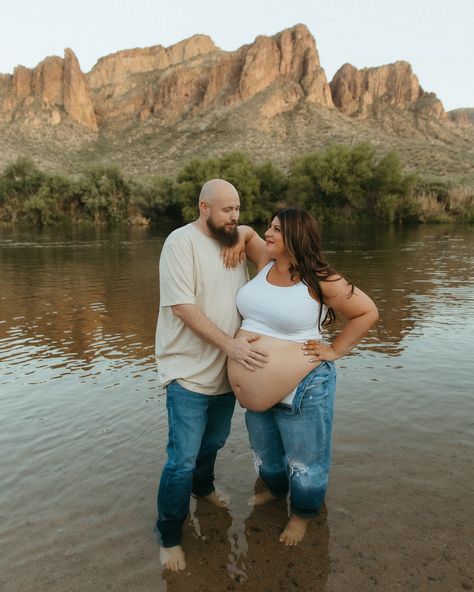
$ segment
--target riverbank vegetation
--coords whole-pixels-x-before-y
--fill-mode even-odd
[[[226,179],[236,186],[242,199],[242,222],[253,223],[267,222],[274,211],[287,205],[297,205],[309,210],[322,222],[378,220],[383,223],[474,222],[474,188],[465,185],[453,186],[439,180],[426,179],[418,174],[404,172],[398,153],[391,151],[379,156],[371,144],[364,143],[354,146],[334,145],[323,151],[303,155],[291,162],[288,170],[282,170],[271,163],[256,164],[244,153],[234,152],[218,158],[194,159],[187,163],[174,179],[153,175],[140,179],[126,178],[117,167],[95,167],[73,178],[41,171],[32,160],[22,157],[7,165],[0,174],[0,222],[8,224],[21,223],[40,225],[53,225],[67,222],[102,224],[147,224],[166,220],[180,223],[194,219],[197,213],[197,199],[201,185],[205,180],[217,177]]]

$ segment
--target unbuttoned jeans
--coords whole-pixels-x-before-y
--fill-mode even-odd
[[[256,470],[272,494],[278,497],[283,496],[290,492],[291,513],[307,518],[318,514],[326,493],[331,459],[331,440],[336,378],[334,362],[322,362],[319,366],[310,372],[298,385],[292,406],[282,404],[278,404],[263,412],[246,411],[246,421],[250,443],[253,450]]]
[[[232,392],[220,395],[208,396],[185,389],[176,381],[172,381],[167,387],[167,404],[169,436],[167,450],[167,461],[163,469],[157,497],[158,517],[156,528],[160,536],[162,546],[171,547],[180,544],[181,540],[183,523],[188,514],[191,493],[202,497],[214,492],[214,465],[218,450],[223,447],[230,432],[231,420],[235,405],[235,397]]]

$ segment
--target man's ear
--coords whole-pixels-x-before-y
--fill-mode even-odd
[[[199,204],[199,211],[207,215],[209,214],[209,207],[207,202],[205,201],[200,201]]]

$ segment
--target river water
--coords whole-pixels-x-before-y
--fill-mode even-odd
[[[183,543],[189,564],[184,574],[166,574],[160,569],[153,530],[156,488],[164,459],[167,429],[164,396],[158,385],[153,353],[158,300],[158,257],[168,229],[138,229],[0,230],[0,587],[4,592],[107,591],[255,591],[298,590],[350,592],[373,590],[474,590],[472,569],[474,456],[473,451],[474,415],[474,228],[465,226],[431,226],[409,228],[339,227],[326,230],[324,244],[331,263],[374,298],[382,315],[378,324],[353,354],[339,361],[333,461],[326,511],[312,524],[302,545],[290,550],[276,542],[288,514],[283,502],[252,510],[247,503],[256,481],[241,410],[236,411],[231,436],[216,465],[217,484],[233,497],[230,512],[216,510],[204,501],[194,500]]]

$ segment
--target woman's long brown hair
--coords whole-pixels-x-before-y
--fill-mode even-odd
[[[324,295],[320,285],[320,281],[337,281],[343,276],[334,270],[326,260],[321,248],[321,242],[319,230],[316,221],[310,213],[298,208],[285,208],[275,213],[271,219],[278,218],[280,222],[280,228],[284,242],[290,258],[290,265],[289,269],[292,279],[297,276],[308,288],[310,293],[320,304],[318,323],[319,329],[335,320],[335,314],[333,309],[324,302]],[[326,317],[322,319],[322,304],[328,306]],[[354,288],[352,283],[348,282],[351,289],[349,296],[353,294]]]

